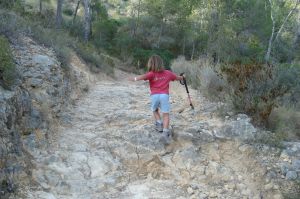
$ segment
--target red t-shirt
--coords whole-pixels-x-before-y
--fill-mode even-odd
[[[176,80],[177,76],[177,75],[172,72],[167,70],[164,70],[159,72],[155,72],[149,71],[151,72],[146,73],[146,80],[149,80],[151,95],[154,94],[169,94],[169,82],[172,81]]]

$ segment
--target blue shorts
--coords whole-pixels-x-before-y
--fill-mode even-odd
[[[154,94],[152,95],[151,96],[151,109],[153,112],[155,111],[159,108],[162,113],[169,113],[170,111],[169,95],[167,94]]]

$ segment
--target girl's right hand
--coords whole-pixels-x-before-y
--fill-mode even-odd
[[[129,77],[128,80],[131,81],[135,81],[134,77]]]

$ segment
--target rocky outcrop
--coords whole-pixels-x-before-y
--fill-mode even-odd
[[[13,91],[0,91],[0,109],[1,185],[1,198],[9,197],[6,193],[14,191],[18,185],[18,191],[9,198],[73,199],[104,198],[248,198],[282,199],[287,194],[300,195],[296,182],[300,180],[299,170],[300,146],[298,142],[284,144],[282,149],[255,142],[263,133],[252,125],[248,115],[230,113],[224,118],[218,116],[217,111],[222,104],[207,101],[201,94],[193,90],[191,92],[196,109],[191,111],[187,103],[185,90],[177,83],[172,84],[171,102],[172,106],[171,122],[173,131],[173,143],[166,145],[160,141],[161,135],[154,130],[151,116],[148,89],[144,82],[130,83],[126,81],[105,80],[97,81],[92,87],[88,84],[97,78],[88,73],[79,58],[73,55],[69,70],[62,69],[52,50],[38,45],[29,38],[23,38],[21,44],[13,45],[19,76],[19,80]],[[126,80],[126,74],[118,71],[116,76]],[[82,91],[89,91],[84,98],[78,98]]]
[[[0,89],[0,154],[1,158],[0,165],[0,198],[7,197],[7,193],[14,191],[19,181],[23,179],[29,181],[33,164],[32,166],[31,158],[41,151],[46,149],[53,137],[57,124],[59,120],[66,120],[62,114],[83,90],[87,90],[90,82],[90,77],[80,69],[72,67],[67,70],[62,68],[55,55],[54,51],[45,47],[39,45],[27,37],[21,37],[16,44],[11,45],[17,69],[18,78],[16,83],[11,91]]]
[[[121,82],[113,81],[100,81],[91,88],[86,97],[77,101],[73,109],[66,113],[71,120],[64,123],[58,130],[59,139],[53,142],[48,151],[34,156],[36,167],[32,169],[34,185],[30,186],[22,186],[21,191],[25,198],[49,198],[53,199],[90,198],[185,198],[257,198],[278,199],[283,198],[286,191],[297,193],[292,180],[280,174],[278,154],[285,154],[278,149],[248,142],[250,138],[258,132],[250,123],[250,119],[244,115],[239,115],[224,119],[216,117],[216,104],[209,102],[199,94],[192,93],[196,108],[193,112],[185,102],[184,88],[173,85],[173,91],[171,99],[172,107],[171,123],[173,127],[173,142],[169,145],[165,145],[159,141],[162,134],[155,132],[149,108],[149,101],[148,88],[141,82],[131,84],[125,81]],[[215,135],[225,127],[235,128],[235,133],[230,134],[224,133],[225,136]],[[296,154],[297,150],[293,144],[289,152]],[[291,161],[292,166],[298,164]]]

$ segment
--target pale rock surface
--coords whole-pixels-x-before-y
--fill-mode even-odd
[[[161,134],[155,131],[149,108],[150,104],[147,84],[142,82],[131,83],[123,79],[116,81],[98,81],[90,90],[87,96],[77,101],[72,111],[66,113],[71,121],[61,124],[47,153],[42,155],[34,155],[35,167],[33,172],[38,185],[30,187],[21,187],[27,198],[38,198],[43,190],[50,195],[43,193],[43,197],[62,199],[78,199],[125,198],[131,199],[156,198],[268,198],[281,198],[281,191],[274,188],[277,182],[267,182],[266,167],[257,157],[260,152],[250,144],[245,144],[237,139],[218,139],[212,132],[219,131],[221,126],[232,125],[237,122],[241,124],[234,127],[236,132],[239,125],[240,131],[245,131],[237,136],[244,134],[241,138],[242,141],[248,132],[250,138],[256,130],[250,125],[248,117],[244,116],[238,120],[227,120],[227,123],[216,117],[208,114],[204,115],[198,108],[212,105],[193,90],[192,94],[197,105],[194,112],[189,109],[184,93],[184,89],[178,83],[172,83],[172,107],[171,122],[174,134],[173,141],[170,145],[165,145],[159,141]],[[183,109],[181,113],[176,112]]]

